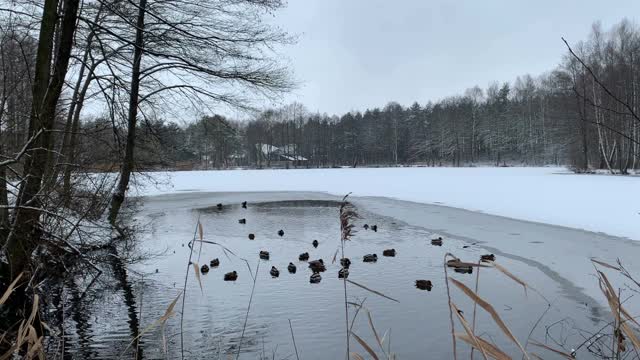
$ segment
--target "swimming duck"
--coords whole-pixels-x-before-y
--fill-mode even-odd
[[[372,230],[375,232],[377,232],[378,228],[377,225],[372,225],[371,227],[371,231]]]
[[[288,266],[288,269],[289,273],[295,274],[297,270],[296,266],[292,263],[290,262]]]
[[[349,275],[349,270],[346,268],[341,268],[338,273],[338,277],[339,279],[344,278],[346,279]]]
[[[348,269],[350,266],[351,262],[349,258],[343,258],[339,260],[342,267]]]
[[[310,253],[306,252],[299,255],[299,260],[302,261],[307,261],[309,258],[309,254]]]
[[[218,258],[216,258],[210,261],[210,267],[218,267],[220,263]]]
[[[363,262],[376,262],[377,260],[377,254],[368,254],[363,256]]]
[[[466,273],[470,274],[473,272],[473,268],[470,264],[461,262],[459,259],[452,259],[447,261],[447,267],[451,267],[454,268],[454,271],[460,273]]]
[[[223,204],[221,203],[219,203],[216,205],[218,210],[221,210],[223,208]]]
[[[255,239],[255,235],[252,233],[251,232],[248,236],[249,240],[253,240]]]
[[[322,279],[320,274],[318,273],[313,273],[310,277],[310,283],[314,284],[316,283],[320,283],[321,279]]]
[[[323,272],[326,271],[326,268],[322,259],[320,259],[318,260],[310,261],[309,264],[309,268],[315,273]]]
[[[269,252],[267,251],[260,251],[259,255],[260,259],[267,260],[269,260],[270,256]]]
[[[273,277],[279,277],[279,270],[274,266],[273,265],[270,271],[270,275]]]
[[[284,232],[282,229],[278,231],[278,235],[282,237],[283,235],[284,237]]]
[[[429,280],[416,280],[415,285],[417,289],[431,291],[433,286],[431,281]]]
[[[242,204],[242,208],[246,209],[247,207],[247,201],[243,201]]]
[[[369,228],[369,225],[368,224],[364,224],[363,228],[366,230],[370,229]]]
[[[224,281],[236,281],[238,277],[237,272],[235,271],[227,273],[224,276]]]
[[[240,219],[238,220],[239,224],[246,224],[246,219],[242,218],[244,219]]]
[[[396,253],[395,249],[387,249],[383,251],[383,256],[391,257],[395,257]]]
[[[437,246],[442,246],[443,242],[442,236],[437,238],[431,239],[431,244]]]
[[[488,254],[484,255],[481,255],[481,261],[484,262],[491,262],[495,261],[495,255],[493,254]]]
[[[209,272],[209,265],[208,267],[205,263],[203,266],[202,264],[201,270],[200,268],[201,273],[205,274]]]
[[[317,248],[319,244],[320,243],[316,240],[313,240],[312,244],[314,248]]]
[[[458,273],[467,274],[472,274],[473,272],[473,267],[471,266],[464,266],[462,267],[454,267],[454,271]]]

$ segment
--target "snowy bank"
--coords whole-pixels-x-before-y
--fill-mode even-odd
[[[640,240],[640,178],[632,177],[596,175],[574,175],[561,168],[344,168],[338,169],[244,170],[168,172],[156,173],[156,178],[162,185],[147,185],[139,188],[133,194],[144,195],[155,195],[183,192],[317,191],[340,195],[352,192],[354,196],[379,196],[424,203],[443,205],[525,220],[582,229]]]

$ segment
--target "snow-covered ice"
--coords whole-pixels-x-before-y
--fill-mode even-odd
[[[579,175],[573,174],[562,168],[491,168],[487,167],[469,168],[428,168],[409,167],[405,168],[369,168],[258,170],[190,171],[164,172],[155,174],[161,185],[150,185],[146,180],[147,185],[138,187],[131,195],[157,195],[190,191],[225,192],[286,191],[312,191],[343,195],[350,192],[355,196],[379,196],[423,203],[436,204],[476,211],[518,219],[581,229],[640,240],[640,178],[635,176]]]

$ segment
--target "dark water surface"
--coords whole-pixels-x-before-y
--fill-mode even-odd
[[[290,319],[300,359],[344,359],[345,343],[345,318],[343,284],[338,278],[339,265],[330,263],[340,243],[338,212],[339,198],[321,193],[287,193],[188,193],[147,198],[137,221],[147,231],[141,236],[143,253],[160,255],[130,268],[129,278],[136,300],[135,306],[126,306],[122,289],[116,288],[77,313],[81,321],[68,321],[67,346],[76,358],[118,358],[131,341],[132,311],[144,329],[162,316],[170,302],[181,293],[190,250],[187,244],[193,238],[198,216],[202,224],[205,240],[221,244],[235,254],[225,253],[220,246],[204,243],[198,260],[199,243],[195,247],[194,260],[201,265],[219,257],[221,266],[201,276],[202,290],[191,268],[188,280],[184,316],[185,359],[233,359],[240,346],[242,359],[261,358],[296,359],[289,323]],[[451,337],[443,263],[444,255],[449,252],[467,261],[477,261],[481,254],[496,253],[498,262],[543,294],[553,304],[547,313],[547,301],[530,289],[526,294],[521,286],[494,269],[481,270],[479,294],[493,305],[523,344],[536,324],[532,337],[569,351],[594,330],[603,326],[609,315],[592,289],[585,289],[575,281],[578,276],[590,277],[581,264],[578,272],[571,263],[561,264],[564,257],[588,260],[590,250],[568,251],[575,242],[589,243],[616,242],[620,254],[639,251],[636,244],[596,234],[440,207],[378,198],[353,198],[361,217],[356,223],[358,231],[345,248],[346,255],[352,259],[349,279],[381,292],[400,301],[389,300],[348,284],[349,302],[364,302],[381,338],[386,332],[385,345],[400,358],[451,358]],[[180,358],[180,301],[164,330],[155,328],[145,334],[139,347],[143,358],[153,359]],[[479,309],[477,332],[516,357],[519,350],[505,338],[487,314]],[[307,251],[313,259],[323,258],[327,267],[320,284],[310,284],[307,263],[298,261],[298,254]],[[361,311],[353,328],[354,332],[379,351],[365,311]],[[471,322],[473,305],[459,290],[451,288],[453,301]],[[246,259],[252,271],[258,270],[255,290],[241,346],[240,340],[253,283],[247,264],[239,258]],[[417,290],[414,286],[415,279],[430,279],[434,284],[431,292]],[[450,272],[450,276],[472,287],[477,276]],[[223,282],[223,274],[235,270],[239,275],[237,282]],[[362,255],[377,252],[378,263],[362,263]],[[430,246],[429,238],[439,235],[444,236],[444,246]],[[395,247],[398,255],[394,258],[382,257],[382,250]],[[364,356],[367,352],[353,339],[350,348]],[[267,262],[258,258],[259,250],[268,250],[272,257]],[[273,265],[280,270],[280,278],[272,278],[268,272]],[[297,265],[297,274],[289,274],[286,269],[289,261]],[[378,232],[362,230],[364,223],[378,225]],[[468,346],[459,344],[459,353],[468,353]],[[128,349],[123,358],[133,358],[133,352]],[[241,201],[249,201],[247,210],[240,206]],[[319,240],[319,247],[315,250],[310,243]],[[255,233],[256,240],[248,240],[248,233]],[[354,316],[355,308],[349,307],[349,317]],[[286,233],[281,238],[276,232],[281,229]],[[225,204],[221,211],[216,206],[217,202]],[[237,222],[246,217],[246,226]]]

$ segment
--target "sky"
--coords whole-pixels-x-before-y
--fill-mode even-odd
[[[640,21],[640,0],[604,1],[600,0],[399,0],[289,0],[287,8],[277,13],[274,20],[281,28],[298,37],[298,43],[279,50],[301,84],[299,88],[284,98],[283,103],[295,101],[305,104],[310,111],[331,114],[342,114],[349,111],[383,106],[392,100],[407,106],[416,101],[422,104],[462,93],[465,89],[478,85],[484,88],[494,81],[513,81],[517,76],[525,74],[538,75],[551,70],[559,64],[566,49],[560,38],[564,36],[572,44],[587,38],[594,21],[601,21],[604,30],[626,17],[636,23]]]

